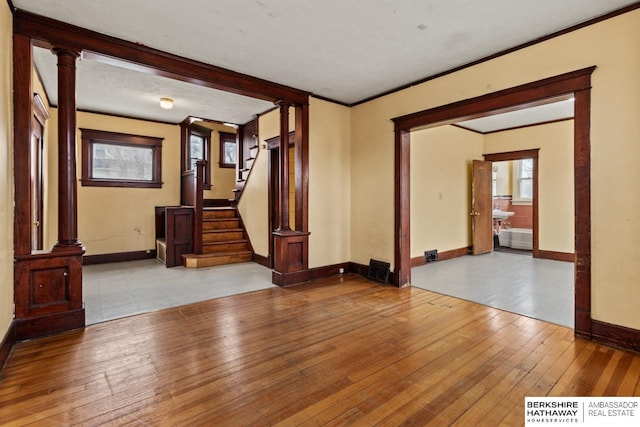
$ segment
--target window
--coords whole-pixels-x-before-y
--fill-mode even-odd
[[[222,168],[235,168],[237,161],[237,152],[236,135],[231,133],[220,132],[220,157],[219,166]]]
[[[186,161],[185,170],[192,170],[196,168],[196,163],[198,160],[202,160],[206,161],[203,180],[205,190],[211,189],[210,154],[210,150],[211,130],[207,128],[193,124],[188,126],[188,134],[186,152]]]
[[[162,187],[161,176],[161,160],[162,138],[142,136],[87,129],[81,129],[82,141],[82,177],[81,181],[83,186],[125,187],[158,188]]]
[[[525,159],[513,161],[513,191],[512,202],[519,202],[523,204],[530,204],[533,199],[533,158]]]

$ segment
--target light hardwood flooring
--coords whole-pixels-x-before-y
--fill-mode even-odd
[[[218,425],[241,426],[270,425],[481,425],[523,425],[525,396],[640,396],[640,355],[574,338],[572,329],[416,288],[399,289],[370,282],[361,277],[349,275],[289,288],[273,288],[140,315],[89,326],[84,330],[16,344],[0,380],[0,425]]]

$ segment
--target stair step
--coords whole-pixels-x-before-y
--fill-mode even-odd
[[[200,255],[190,254],[186,254],[182,255],[185,267],[190,268],[194,268],[214,266],[228,264],[246,262],[252,261],[252,253],[249,251],[240,251],[238,252],[230,252],[211,254],[204,254]]]
[[[249,250],[247,240],[231,240],[233,241],[211,242],[203,244],[203,253],[208,254],[227,252],[240,252]]]
[[[224,207],[222,208],[205,208],[203,211],[203,218],[206,220],[214,219],[218,219],[237,218],[237,211],[233,208]]]
[[[222,242],[242,240],[244,236],[243,229],[223,229],[221,230],[215,230],[203,231],[203,243],[218,242]]]
[[[237,218],[223,218],[221,219],[205,219],[203,222],[203,231],[227,230],[232,229],[240,229],[240,220]]]

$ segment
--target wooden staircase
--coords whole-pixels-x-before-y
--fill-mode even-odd
[[[188,268],[205,267],[252,261],[252,252],[243,226],[235,208],[229,207],[203,208],[202,237],[202,254],[183,254],[184,265]]]

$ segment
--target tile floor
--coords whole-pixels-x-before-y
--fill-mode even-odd
[[[412,285],[421,288],[452,296],[572,328],[574,327],[574,263],[540,259],[518,254],[494,252],[477,256],[466,256],[412,268]]]
[[[87,324],[92,324],[128,316],[225,296],[264,289],[275,286],[271,283],[271,270],[254,263],[246,263],[196,269],[187,269],[183,267],[166,268],[163,264],[154,259],[127,262],[85,266],[83,270],[83,292]]]

